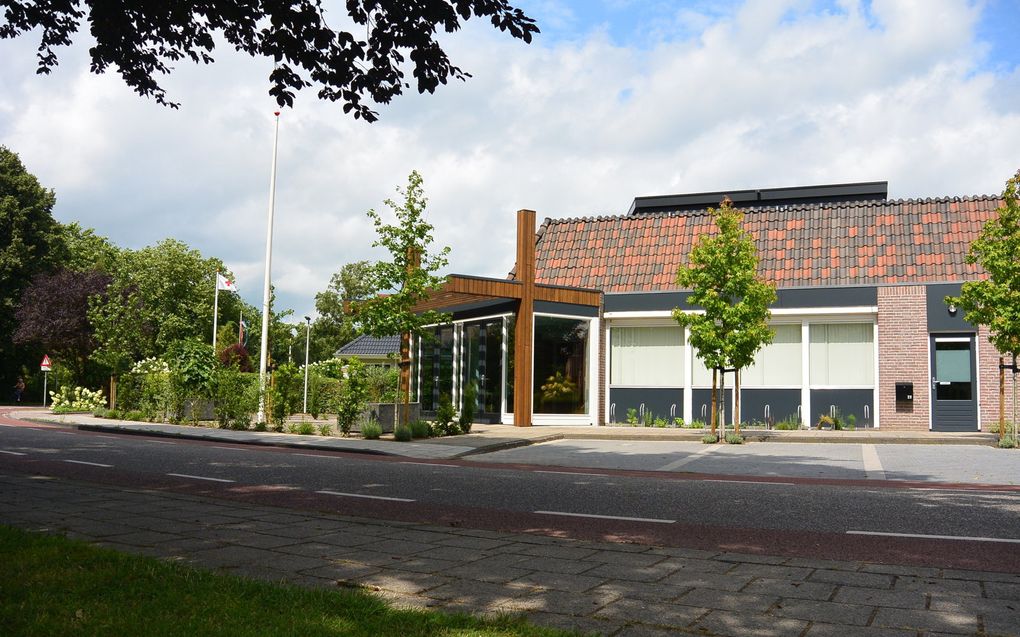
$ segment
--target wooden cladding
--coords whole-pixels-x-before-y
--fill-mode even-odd
[[[415,311],[441,310],[477,302],[491,300],[522,299],[524,286],[521,281],[472,277],[457,275],[450,275],[446,283],[427,300],[415,305]],[[601,291],[543,285],[539,284],[534,286],[533,300],[563,303],[594,307],[599,307],[601,303]]]

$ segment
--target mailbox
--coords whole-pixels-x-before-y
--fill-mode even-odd
[[[895,385],[896,401],[913,401],[913,384],[908,382],[897,382]]]

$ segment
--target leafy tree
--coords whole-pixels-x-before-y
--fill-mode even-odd
[[[60,260],[60,265],[67,270],[78,272],[98,271],[108,273],[112,272],[119,256],[120,249],[114,245],[105,237],[96,234],[92,228],[84,228],[75,221],[74,223],[59,226],[63,245],[63,250]]]
[[[758,255],[753,239],[742,227],[743,214],[732,206],[727,197],[718,209],[708,208],[718,230],[715,234],[700,237],[691,250],[687,265],[678,269],[677,284],[692,291],[688,302],[705,310],[703,314],[687,313],[678,308],[673,309],[673,317],[679,324],[690,328],[690,342],[706,365],[713,369],[713,385],[712,434],[716,432],[720,401],[716,399],[716,376],[731,370],[738,370],[751,364],[757,351],[772,341],[773,333],[768,325],[769,307],[776,299],[775,287],[757,276]],[[739,385],[737,391],[737,430],[739,434]]]
[[[363,411],[368,398],[368,385],[366,368],[358,358],[350,358],[346,363],[336,406],[338,428],[343,436],[347,437]]]
[[[1020,193],[1020,171],[1007,181],[1002,197],[1003,205],[996,210],[996,217],[986,222],[978,237],[971,245],[966,262],[980,265],[988,275],[988,279],[964,283],[959,297],[946,297],[946,303],[955,305],[964,311],[964,317],[970,324],[987,326],[990,332],[989,339],[999,352],[1010,355],[1015,363],[1020,351]],[[1013,421],[1015,439],[1016,435],[1016,374],[1014,370]],[[1004,434],[1004,427],[1000,417],[1000,439]]]
[[[333,23],[353,21],[351,30],[337,30],[327,25],[327,14],[320,0],[293,0],[289,2],[249,2],[242,0],[174,4],[169,8],[162,3],[123,3],[37,2],[33,0],[3,0],[4,21],[0,23],[0,38],[14,38],[39,28],[41,34],[38,73],[49,73],[58,63],[56,47],[69,44],[85,19],[96,44],[89,50],[92,72],[102,73],[113,66],[133,91],[175,108],[156,78],[169,73],[178,60],[211,63],[217,37],[225,40],[230,46],[249,55],[272,58],[275,63],[270,76],[270,92],[281,106],[292,105],[297,90],[316,86],[319,98],[342,102],[344,110],[372,122],[378,115],[362,102],[364,98],[384,105],[410,87],[403,69],[410,60],[419,93],[432,92],[450,78],[463,80],[470,75],[452,64],[436,38],[439,27],[451,34],[471,17],[488,18],[494,27],[528,43],[538,31],[533,20],[504,0],[431,0],[427,2],[382,2],[378,0],[348,0],[346,15],[332,16]]]
[[[355,304],[355,312],[368,334],[378,337],[401,335],[400,356],[400,382],[399,393],[406,405],[399,420],[404,425],[409,414],[410,378],[410,336],[426,336],[426,326],[449,322],[449,315],[431,310],[419,313],[415,313],[415,306],[444,284],[445,279],[434,274],[448,263],[449,247],[444,247],[434,254],[429,253],[429,247],[433,242],[433,226],[424,220],[423,216],[427,203],[422,186],[422,178],[417,171],[411,171],[406,189],[396,189],[405,198],[400,206],[388,198],[384,203],[393,210],[397,219],[397,224],[386,224],[379,213],[372,209],[367,214],[373,221],[379,237],[372,247],[383,247],[390,253],[390,259],[380,261],[372,268],[371,279],[374,288],[387,293]]]
[[[134,361],[166,353],[172,344],[183,339],[211,340],[215,270],[225,271],[222,262],[214,258],[205,258],[197,251],[176,240],[168,239],[156,245],[136,251],[125,250],[116,261],[107,295],[93,301],[88,314],[100,343],[95,356],[116,373],[124,370]],[[234,294],[221,294],[219,311],[226,316],[235,316],[244,303]],[[245,305],[245,315],[256,316],[255,309]]]
[[[110,281],[109,275],[96,271],[73,272],[69,270],[61,270],[53,274],[42,273],[35,276],[23,294],[16,315],[18,325],[13,337],[15,344],[35,344],[52,354],[58,363],[67,366],[76,385],[96,386],[101,382],[98,368],[91,360],[91,354],[96,345],[95,335],[87,316],[90,298],[101,297]]]
[[[36,351],[29,352],[15,346],[11,338],[16,328],[15,312],[23,291],[36,274],[53,271],[61,245],[59,224],[51,216],[56,197],[52,191],[42,187],[35,176],[29,173],[17,155],[6,147],[0,145],[0,377],[3,387],[12,387],[16,376],[22,373],[22,363],[31,354],[34,359]]]
[[[311,360],[321,360],[329,358],[342,346],[360,335],[362,328],[351,310],[352,303],[372,298],[378,291],[373,285],[371,264],[365,260],[343,265],[339,271],[333,274],[327,289],[315,295],[315,306],[318,317],[313,323],[312,328]]]

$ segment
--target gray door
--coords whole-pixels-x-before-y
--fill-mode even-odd
[[[965,335],[931,335],[932,430],[937,431],[977,431],[977,391],[974,334]]]

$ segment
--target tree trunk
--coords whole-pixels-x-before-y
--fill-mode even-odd
[[[734,410],[735,428],[735,434],[739,436],[740,432],[741,415],[740,406],[740,371],[739,369],[735,371],[735,384],[734,388],[735,404]]]
[[[718,371],[717,368],[713,368],[712,377],[711,406],[710,422],[711,426],[711,433],[715,436],[717,427],[717,375]]]
[[[1004,358],[1000,356],[999,359],[999,432],[998,437],[1000,441],[1004,438],[1005,432],[1005,375]]]
[[[726,397],[725,392],[725,368],[720,368],[720,397],[717,403],[720,414],[719,419],[721,431],[720,434],[720,439],[724,440],[726,435],[725,410]]]

